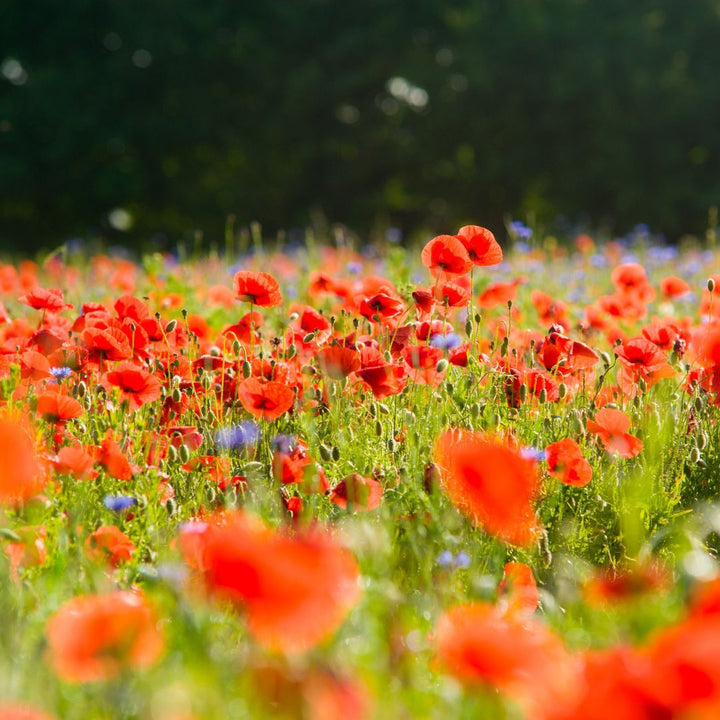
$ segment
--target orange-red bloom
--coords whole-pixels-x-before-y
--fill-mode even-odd
[[[589,462],[584,457],[580,448],[576,442],[570,438],[565,438],[546,446],[546,460],[550,474],[565,484],[580,487],[586,486],[592,480],[592,468]]]
[[[469,225],[460,228],[457,234],[458,238],[465,247],[473,264],[477,266],[493,266],[501,263],[503,259],[503,253],[501,248],[491,231],[483,227],[475,225]]]
[[[163,651],[164,642],[154,614],[142,595],[126,591],[118,591],[107,594],[81,596],[66,602],[50,619],[47,626],[47,635],[50,662],[58,676],[67,682],[78,683],[108,679],[118,676],[123,670],[147,668],[156,663]]]
[[[539,476],[536,463],[523,457],[518,450],[510,447],[499,438],[476,432],[451,430],[440,434],[435,445],[435,461],[441,469],[442,477],[441,486],[452,502],[475,523],[491,534],[507,542],[517,545],[528,545],[535,541],[539,527],[533,505],[539,491]]]
[[[540,598],[537,586],[532,570],[527,564],[520,562],[507,562],[504,567],[503,577],[498,587],[498,591],[500,598],[500,606],[505,608],[505,612],[532,615],[539,605]]]
[[[441,235],[432,239],[424,246],[421,256],[422,262],[430,271],[433,276],[444,278],[457,275],[463,275],[471,269],[473,263],[464,244],[458,237],[449,235]]]
[[[0,720],[56,720],[51,716],[39,709],[26,704],[9,702],[0,704]]]
[[[321,349],[317,354],[318,363],[322,371],[332,379],[341,380],[360,369],[360,354],[352,347],[348,347],[341,345],[333,345]]]
[[[130,560],[136,547],[127,535],[114,525],[103,525],[90,535],[85,542],[85,549],[87,554],[92,560],[109,564],[114,567]]]
[[[251,377],[244,380],[238,387],[238,398],[245,409],[255,417],[270,421],[275,420],[291,408],[295,399],[295,394],[293,389],[282,383],[273,381],[261,382],[255,378]]]
[[[70,419],[80,417],[84,411],[82,405],[74,398],[57,391],[48,391],[38,395],[37,402],[36,413],[51,423],[63,423]]]
[[[237,512],[224,514],[207,523],[188,523],[181,535],[181,547],[187,561],[200,572],[205,586],[212,594],[229,601],[245,610],[250,631],[259,643],[273,649],[289,652],[311,648],[333,634],[359,597],[357,564],[351,554],[343,548],[330,536],[319,531],[303,536],[288,537],[274,532],[252,517]]]
[[[40,287],[36,287],[25,294],[18,298],[19,302],[36,309],[54,313],[58,313],[64,309],[73,307],[72,305],[65,302],[63,294],[60,289],[45,289]]]
[[[234,276],[233,283],[236,296],[241,300],[262,307],[273,307],[282,303],[282,298],[277,281],[270,274],[263,272],[239,271]]]
[[[130,410],[136,410],[146,403],[154,401],[160,397],[161,391],[161,383],[156,377],[143,368],[131,362],[119,363],[114,370],[106,373],[103,380],[106,385],[119,388],[121,400],[127,400]]]
[[[37,458],[33,441],[27,429],[21,423],[5,416],[0,418],[0,472],[0,503],[14,503],[26,500],[39,492],[45,483],[45,478]]]
[[[351,473],[331,489],[329,497],[333,503],[345,509],[350,509],[355,511],[376,509],[380,505],[383,494],[382,485],[374,478],[364,477],[357,473]]]
[[[643,448],[643,444],[641,440],[627,432],[631,424],[629,417],[621,411],[610,408],[603,408],[596,413],[594,420],[587,420],[587,432],[597,434],[606,449],[610,453],[616,453],[625,458],[631,458],[639,454]]]

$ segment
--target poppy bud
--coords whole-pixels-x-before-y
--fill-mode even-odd
[[[389,350],[385,350],[384,354],[384,358],[386,362],[391,363],[392,361],[392,356]]]
[[[302,340],[304,344],[307,344],[313,341],[315,337],[315,333],[314,332],[310,332],[305,335]]]
[[[84,381],[80,381],[77,385],[75,390],[77,397],[82,398],[86,395],[87,391],[87,386]]]
[[[296,312],[294,312],[290,314],[289,317],[290,322],[293,322],[299,318],[299,314]]]
[[[638,386],[641,392],[645,392],[647,389],[647,384],[644,378],[640,377],[638,379]]]
[[[488,427],[491,428],[496,428],[500,422],[500,418],[498,414],[496,413],[491,413],[488,418]]]
[[[245,360],[242,365],[242,371],[243,377],[247,379],[248,378],[252,375],[252,367],[249,361]]]
[[[173,463],[177,461],[178,455],[176,446],[170,445],[167,452],[168,458]]]
[[[319,451],[321,458],[324,462],[329,462],[332,458],[332,453],[330,448],[324,444],[319,444]]]
[[[438,362],[436,366],[436,371],[439,373],[446,371],[449,365],[449,363],[447,359],[443,358],[438,361]]]
[[[407,409],[406,408],[405,415],[405,423],[409,426],[414,425],[416,421],[416,416],[411,410]]]
[[[386,415],[390,414],[390,410],[388,406],[383,403],[379,402],[378,401],[377,406],[377,407],[381,414]]]
[[[713,278],[709,278],[707,282],[707,288],[711,293],[714,292],[715,288],[715,281]]]
[[[609,368],[612,363],[612,361],[609,354],[605,351],[601,351],[600,356],[605,366]]]
[[[698,436],[698,446],[701,450],[704,449],[707,445],[708,441],[708,437],[707,433],[703,431]]]
[[[428,494],[432,494],[438,488],[441,478],[440,468],[434,463],[430,463],[424,468],[423,481],[425,490]]]
[[[375,424],[375,432],[378,437],[381,437],[383,433],[383,428],[382,424],[378,419]]]
[[[704,406],[704,398],[702,395],[698,395],[694,403],[694,407],[696,411],[700,412],[703,410]]]
[[[474,317],[475,322],[476,324],[480,324],[481,320],[481,316],[480,313],[476,313]]]
[[[558,387],[558,397],[560,400],[564,399],[567,395],[567,386],[563,383],[561,382]]]
[[[540,391],[539,396],[539,402],[544,405],[547,401],[547,392],[546,388],[543,387]]]
[[[332,458],[335,462],[339,461],[341,455],[340,452],[339,448],[337,446],[333,446],[332,449]]]
[[[235,355],[239,355],[242,348],[242,344],[237,339],[233,341],[232,346],[232,350]]]
[[[168,515],[173,516],[176,512],[177,506],[175,501],[173,498],[169,498],[165,503],[165,507]]]
[[[584,435],[586,430],[582,416],[580,412],[576,410],[573,415],[572,422],[572,426],[573,432],[577,434]]]
[[[377,408],[375,403],[374,402],[369,404],[369,412],[372,417],[376,417],[377,413]]]
[[[698,464],[701,459],[701,453],[699,447],[693,447],[690,453],[690,459],[693,464]]]
[[[212,379],[209,375],[205,374],[201,378],[200,382],[202,387],[206,390],[207,390],[211,387],[212,383]]]
[[[166,334],[170,334],[176,329],[177,325],[177,319],[173,319],[169,321],[165,327],[165,332]]]
[[[186,320],[188,315],[188,312],[186,308],[183,308],[181,311],[183,318],[184,319]]]
[[[454,386],[452,382],[448,381],[445,385],[448,395],[452,395],[454,392]]]
[[[473,327],[472,320],[468,319],[465,324],[465,332],[468,337],[470,337],[472,333]]]
[[[175,387],[172,392],[172,398],[173,402],[178,403],[180,403],[182,399],[182,393],[178,387]]]
[[[479,404],[478,403],[474,403],[469,407],[470,415],[474,418],[475,418],[479,417],[481,409]]]
[[[178,447],[178,457],[182,463],[187,463],[190,458],[190,450],[187,445],[183,444]]]
[[[508,352],[509,343],[509,339],[506,335],[506,337],[504,337],[501,345],[500,353],[502,357],[503,357],[507,356]]]
[[[297,349],[295,345],[291,344],[287,349],[286,354],[286,358],[288,359],[292,359],[297,353]]]
[[[518,396],[521,402],[525,401],[527,397],[527,386],[524,384],[520,384],[518,392]]]

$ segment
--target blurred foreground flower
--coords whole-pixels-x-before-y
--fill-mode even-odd
[[[441,469],[441,487],[453,503],[477,525],[481,526],[485,531],[509,543],[517,545],[528,545],[535,541],[539,528],[533,505],[539,489],[539,478],[537,464],[499,438],[481,433],[450,429],[439,436],[435,445],[435,461]]]
[[[259,643],[266,647],[283,651],[295,651],[307,649],[321,642],[333,633],[359,598],[358,569],[355,558],[329,535],[317,530],[302,536],[290,537],[274,532],[255,518],[238,512],[219,515],[207,522],[187,523],[181,532],[180,546],[188,564],[199,572],[204,586],[213,595],[231,602],[246,612],[250,631]]]
[[[142,595],[126,591],[118,591],[107,594],[82,596],[68,601],[50,618],[47,627],[47,636],[49,648],[49,659],[58,676],[68,682],[79,683],[113,678],[128,669],[146,668],[154,664],[163,652],[164,642],[153,612]]]

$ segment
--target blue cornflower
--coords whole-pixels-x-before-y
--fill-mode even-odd
[[[452,552],[448,550],[445,550],[438,556],[437,561],[440,566],[445,568],[449,568],[453,565],[454,557]]]
[[[523,447],[520,451],[520,456],[525,459],[529,460],[540,461],[544,461],[546,458],[546,454],[545,450],[532,447]]]
[[[109,510],[116,513],[120,513],[137,504],[137,500],[135,497],[124,495],[106,495],[103,500],[104,506]]]
[[[362,272],[363,267],[361,263],[356,261],[351,261],[346,264],[346,268],[349,273],[354,274],[358,274]]]
[[[511,234],[523,240],[527,240],[531,238],[533,234],[533,230],[520,221],[512,221],[509,225],[509,229]]]
[[[463,343],[461,337],[455,333],[449,333],[445,334],[439,333],[432,336],[430,340],[430,346],[445,350],[452,349]]]
[[[295,437],[287,434],[278,434],[272,439],[271,443],[272,449],[283,454],[289,454],[295,445]]]
[[[462,569],[466,569],[470,566],[471,562],[470,556],[466,552],[461,551],[456,555],[454,563],[457,568]]]
[[[235,425],[222,427],[215,432],[215,442],[218,447],[225,450],[235,450],[256,445],[260,438],[261,432],[257,424],[251,421],[246,421]]]
[[[59,380],[68,377],[72,373],[72,369],[68,367],[51,367],[49,371],[55,378]]]

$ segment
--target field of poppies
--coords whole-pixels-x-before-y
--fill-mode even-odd
[[[720,717],[720,432],[720,256],[712,244],[668,247],[641,228],[625,239],[601,243],[584,234],[561,244],[514,222],[506,239],[474,224],[411,249],[388,243],[353,249],[349,243],[266,248],[198,257],[151,254],[139,261],[63,249],[37,262],[0,264],[0,720],[166,720],[438,718],[512,718],[534,720],[708,720]]]

